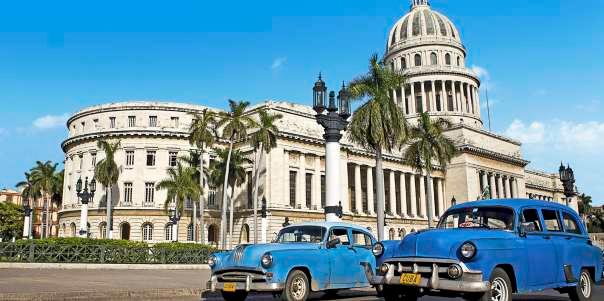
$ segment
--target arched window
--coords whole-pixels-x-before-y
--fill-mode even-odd
[[[399,229],[399,236],[401,239],[405,237],[406,233],[406,230],[404,228],[400,228],[402,229]]]
[[[129,240],[130,236],[130,227],[129,223],[125,222],[120,225],[120,227],[121,239],[125,240]]]
[[[451,65],[451,56],[448,52],[445,56],[445,64],[447,65]]]
[[[395,240],[395,231],[392,227],[389,231],[389,240]]]
[[[457,66],[461,66],[461,59],[458,55],[457,60]]]
[[[168,241],[173,241],[173,232],[174,224],[170,223],[167,223],[165,227],[165,240]]]
[[[421,55],[419,54],[415,54],[414,60],[415,64],[415,66],[421,66],[422,64]]]
[[[431,64],[432,65],[437,65],[437,61],[438,62],[436,53],[432,52],[430,56]]]
[[[153,240],[153,225],[150,223],[144,223],[142,226],[142,237],[143,241],[149,241]]]
[[[194,239],[194,228],[192,223],[187,226],[187,241],[193,241]]]
[[[391,63],[391,67],[390,65],[391,69],[391,70],[395,70],[395,64],[393,60]]]
[[[107,226],[106,222],[101,222],[99,225],[99,238],[104,239],[106,238],[106,230]]]
[[[208,236],[208,242],[212,244],[216,244],[218,241],[218,233],[217,235],[218,230],[217,226],[213,224],[208,227],[208,233],[207,238]]]
[[[70,225],[70,236],[72,237],[76,237],[76,227],[75,223],[72,222]]]
[[[240,243],[243,244],[249,243],[249,231],[250,233],[249,226],[246,224],[245,223],[242,227],[240,237]]]
[[[402,70],[408,69],[407,68],[407,63],[405,58],[403,58],[405,57],[401,58],[401,66]]]

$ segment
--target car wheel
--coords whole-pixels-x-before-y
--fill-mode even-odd
[[[466,300],[473,301],[512,301],[512,287],[510,279],[505,270],[499,268],[495,268],[492,273],[490,277],[490,290],[482,294],[476,295],[469,295],[465,297]]]
[[[310,289],[309,281],[307,275],[303,271],[299,270],[293,270],[288,276],[286,282],[284,290],[281,296],[283,301],[305,301],[309,295]]]
[[[417,289],[403,286],[384,285],[382,291],[383,297],[385,301],[416,301],[419,297],[419,293]]]
[[[591,300],[592,291],[593,287],[593,282],[590,274],[588,270],[582,268],[578,283],[575,287],[569,287],[569,296],[572,301],[584,301]]]
[[[244,301],[246,298],[248,294],[246,291],[227,292],[223,291],[221,293],[224,300],[227,301]]]

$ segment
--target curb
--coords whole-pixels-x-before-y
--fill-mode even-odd
[[[72,269],[95,270],[211,270],[207,264],[126,264],[97,264],[75,263],[36,263],[4,262],[0,264],[0,269],[65,269],[67,270]]]
[[[151,289],[139,290],[89,291],[55,292],[21,293],[6,293],[0,294],[0,301],[44,301],[67,300],[124,300],[137,299],[141,300],[156,299],[165,299],[169,300],[178,297],[184,297],[201,296],[202,290],[199,288],[180,288],[176,289]]]

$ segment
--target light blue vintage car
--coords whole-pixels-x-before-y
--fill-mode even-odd
[[[401,241],[384,241],[375,245],[373,251],[377,258],[378,269],[374,276],[372,269],[365,269],[373,285],[382,285],[385,300],[415,300],[422,295],[461,296],[468,300],[495,301],[512,301],[512,294],[552,289],[569,294],[571,301],[591,300],[594,284],[602,280],[602,251],[593,245],[578,214],[569,207],[550,202],[514,199],[469,202],[452,207],[443,214],[436,229],[424,230],[408,235]]]
[[[372,253],[371,249],[376,240],[366,229],[352,224],[335,222],[318,222],[292,225],[282,229],[274,242],[269,244],[239,245],[232,251],[214,253],[209,259],[212,275],[207,287],[212,291],[220,291],[226,301],[243,301],[249,292],[269,292],[280,295],[284,301],[304,301],[311,291],[323,291],[334,294],[340,289],[354,288],[371,286],[365,274],[364,266],[375,267],[375,258]]]

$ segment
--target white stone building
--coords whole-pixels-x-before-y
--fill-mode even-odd
[[[462,43],[459,31],[445,16],[432,10],[425,0],[414,0],[409,13],[402,17],[390,31],[385,58],[388,65],[408,75],[406,85],[392,92],[410,122],[416,120],[419,112],[428,112],[431,116],[448,118],[455,126],[446,133],[458,143],[460,153],[444,171],[440,168],[434,172],[433,216],[439,217],[450,205],[453,198],[458,202],[478,199],[486,186],[491,187],[495,198],[527,197],[564,203],[563,189],[557,175],[524,169],[529,162],[521,157],[521,143],[484,130],[480,113],[479,78],[465,66],[466,49]],[[79,222],[79,204],[74,189],[78,178],[92,177],[95,163],[104,157],[95,144],[100,139],[119,139],[122,144],[115,158],[122,172],[113,193],[115,238],[160,242],[171,238],[168,215],[162,210],[166,192],[154,190],[155,184],[166,177],[166,169],[174,165],[177,156],[185,155],[192,149],[187,138],[193,112],[199,112],[206,107],[190,104],[143,101],[106,104],[83,109],[68,120],[69,137],[61,144],[65,154],[65,175],[63,207],[60,213],[60,236],[75,236]],[[284,116],[277,124],[280,131],[277,146],[262,161],[260,200],[264,195],[268,202],[268,238],[272,239],[287,217],[291,223],[324,219],[323,208],[325,202],[323,129],[316,123],[311,107],[285,102],[266,101],[250,109],[249,114],[261,107]],[[385,154],[386,238],[396,238],[427,226],[426,178],[402,163],[400,153]],[[374,156],[345,137],[342,142],[341,159],[341,190],[344,220],[376,229]],[[233,244],[249,241],[252,236],[251,175],[252,165],[246,167],[249,180],[235,191],[234,230],[231,240]],[[207,202],[203,229],[209,242],[220,242],[220,187],[206,190]],[[101,237],[106,226],[104,192],[99,190],[90,205],[89,220],[91,237]],[[190,209],[179,225],[179,240],[193,240],[192,214]],[[252,149],[244,142],[235,146],[251,157]],[[570,205],[576,209],[576,201],[572,200]]]

